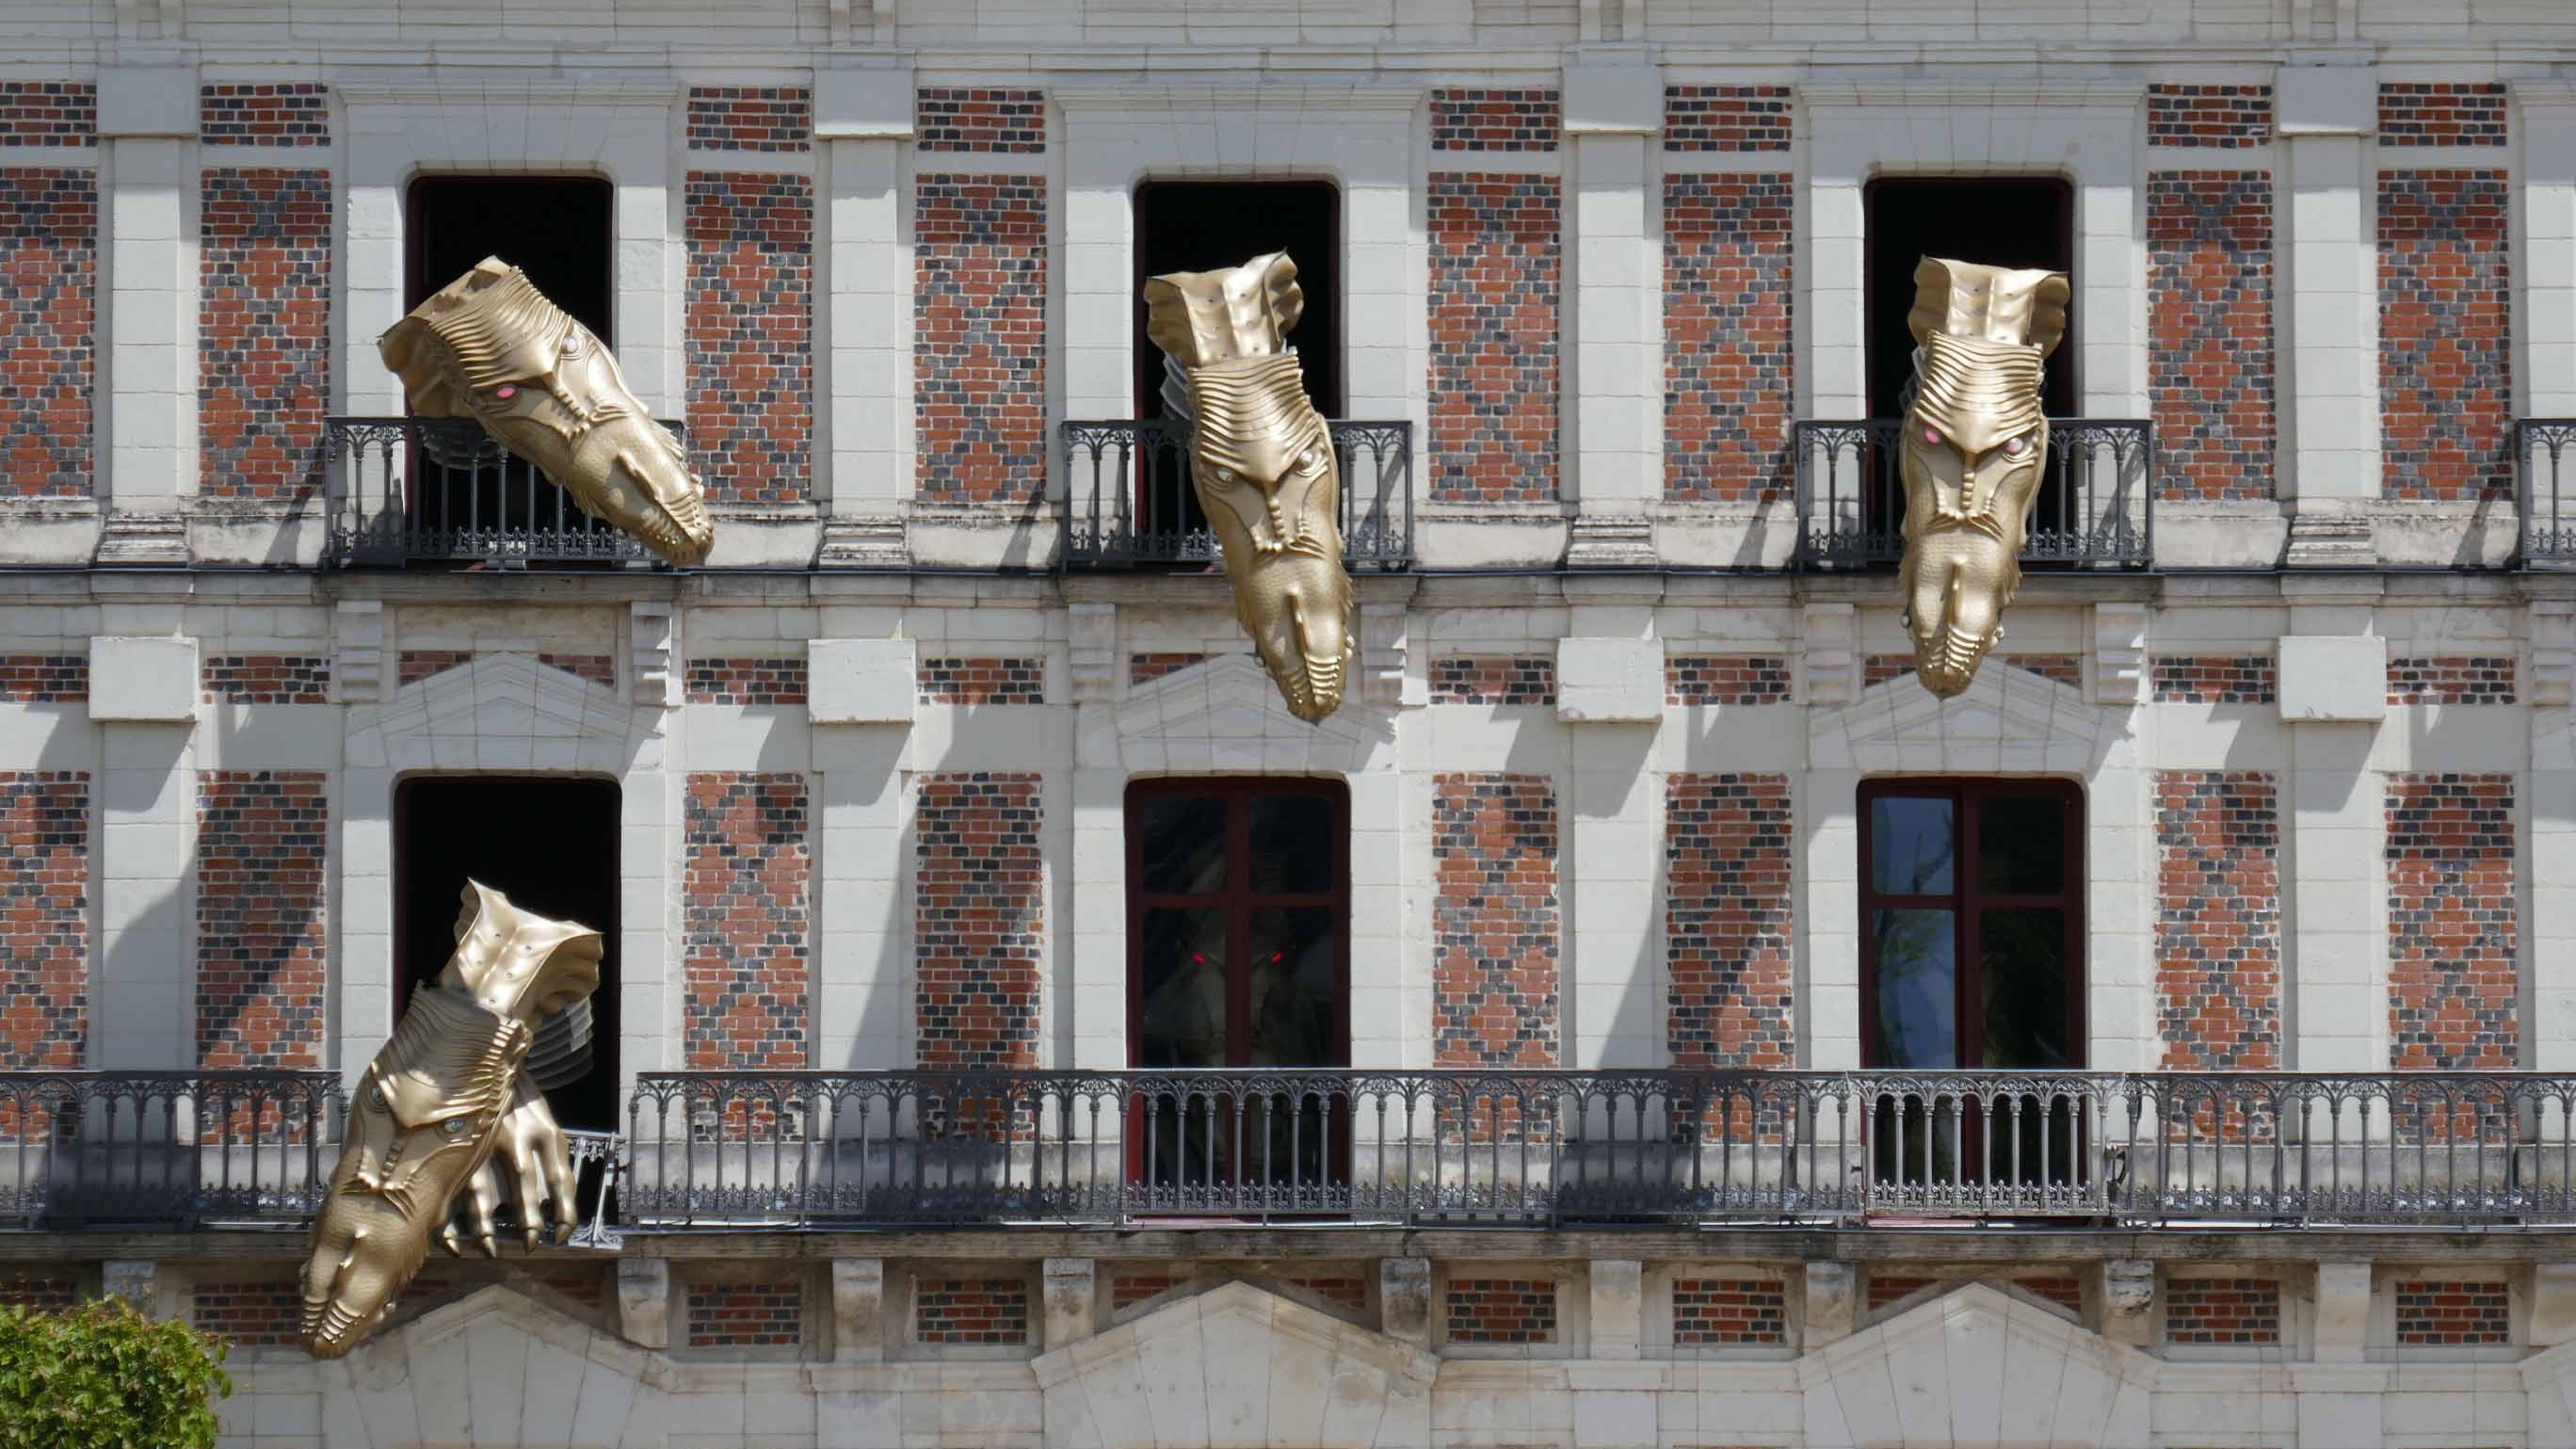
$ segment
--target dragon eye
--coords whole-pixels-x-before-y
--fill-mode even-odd
[[[1937,429],[1930,427],[1923,428],[1922,441],[1928,445],[1939,445],[1943,440],[1943,436]]]
[[[1219,465],[1213,472],[1214,481],[1221,485],[1230,485],[1240,481],[1239,475],[1233,470]]]
[[[495,389],[493,394],[496,399],[506,401],[516,396],[517,389],[513,385],[503,384]]]
[[[2021,435],[2007,440],[2002,447],[2007,456],[2017,458],[2023,455],[2029,447],[2029,440]]]
[[[467,1123],[461,1118],[452,1118],[443,1124],[442,1129],[446,1135],[452,1138],[462,1136],[467,1129]]]

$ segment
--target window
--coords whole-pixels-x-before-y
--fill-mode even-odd
[[[1915,298],[1914,272],[1926,255],[2015,268],[2045,268],[2065,274],[2074,283],[2073,192],[2067,181],[2057,177],[1899,177],[1874,179],[1865,190],[1866,275],[1865,324],[1869,408],[1872,418],[1900,417],[1902,396],[1912,374],[1913,340],[1906,322]],[[2042,394],[2044,411],[2051,417],[2072,417],[2076,409],[2076,335],[2084,320],[2079,307],[2069,308],[2067,335],[2047,361]]]

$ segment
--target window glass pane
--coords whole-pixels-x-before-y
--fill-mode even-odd
[[[1227,1065],[1226,1045],[1228,1010],[1223,913],[1212,909],[1156,909],[1143,912],[1144,941],[1140,968],[1141,1022],[1134,1056],[1139,1067],[1213,1067]]]
[[[2059,1068],[2069,1065],[2065,913],[2057,908],[1988,909],[1980,915],[1982,1012],[1984,1029],[1983,1066],[1991,1068]]]
[[[2065,802],[2056,796],[1990,796],[1980,803],[1978,878],[1981,886],[1988,891],[2018,894],[2051,894],[2064,890]]]
[[[1250,802],[1251,877],[1253,890],[1266,893],[1323,893],[1330,890],[1332,882],[1334,812],[1330,801],[1314,795],[1255,796]]]
[[[1331,914],[1323,909],[1257,910],[1251,916],[1251,962],[1248,979],[1251,1026],[1250,1063],[1258,1067],[1340,1066],[1333,1048],[1336,968]]]
[[[1873,912],[1876,959],[1875,1065],[1892,1068],[1940,1068],[1957,1066],[1955,916],[1948,910],[1881,910]]]
[[[1226,870],[1225,804],[1220,798],[1161,796],[1142,800],[1136,817],[1142,837],[1142,889],[1149,893],[1209,893],[1223,888]]]
[[[1953,803],[1946,798],[1882,796],[1871,801],[1872,885],[1878,892],[1902,894],[1946,894],[1955,889]]]

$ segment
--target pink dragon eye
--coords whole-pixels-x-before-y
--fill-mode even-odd
[[[514,386],[505,384],[495,389],[495,398],[502,400],[509,400],[515,396],[516,390]]]
[[[2026,450],[2027,444],[2026,439],[2019,437],[2014,437],[2005,442],[2004,449],[2008,456],[2018,457]]]
[[[1937,445],[1942,442],[1942,435],[1936,428],[1926,427],[1923,431],[1923,442],[1928,445]]]

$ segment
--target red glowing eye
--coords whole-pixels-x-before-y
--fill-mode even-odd
[[[2005,451],[2010,456],[2018,457],[2024,452],[2027,445],[2023,438],[2015,437],[2007,441],[2005,445]]]
[[[509,400],[515,396],[516,390],[514,386],[505,384],[495,389],[495,397],[501,400]]]
[[[1199,964],[1206,964],[1206,957],[1200,953],[1193,953],[1192,958],[1194,963]]]
[[[1938,430],[1928,427],[1923,430],[1923,442],[1929,445],[1938,445],[1942,440],[1942,436]]]

